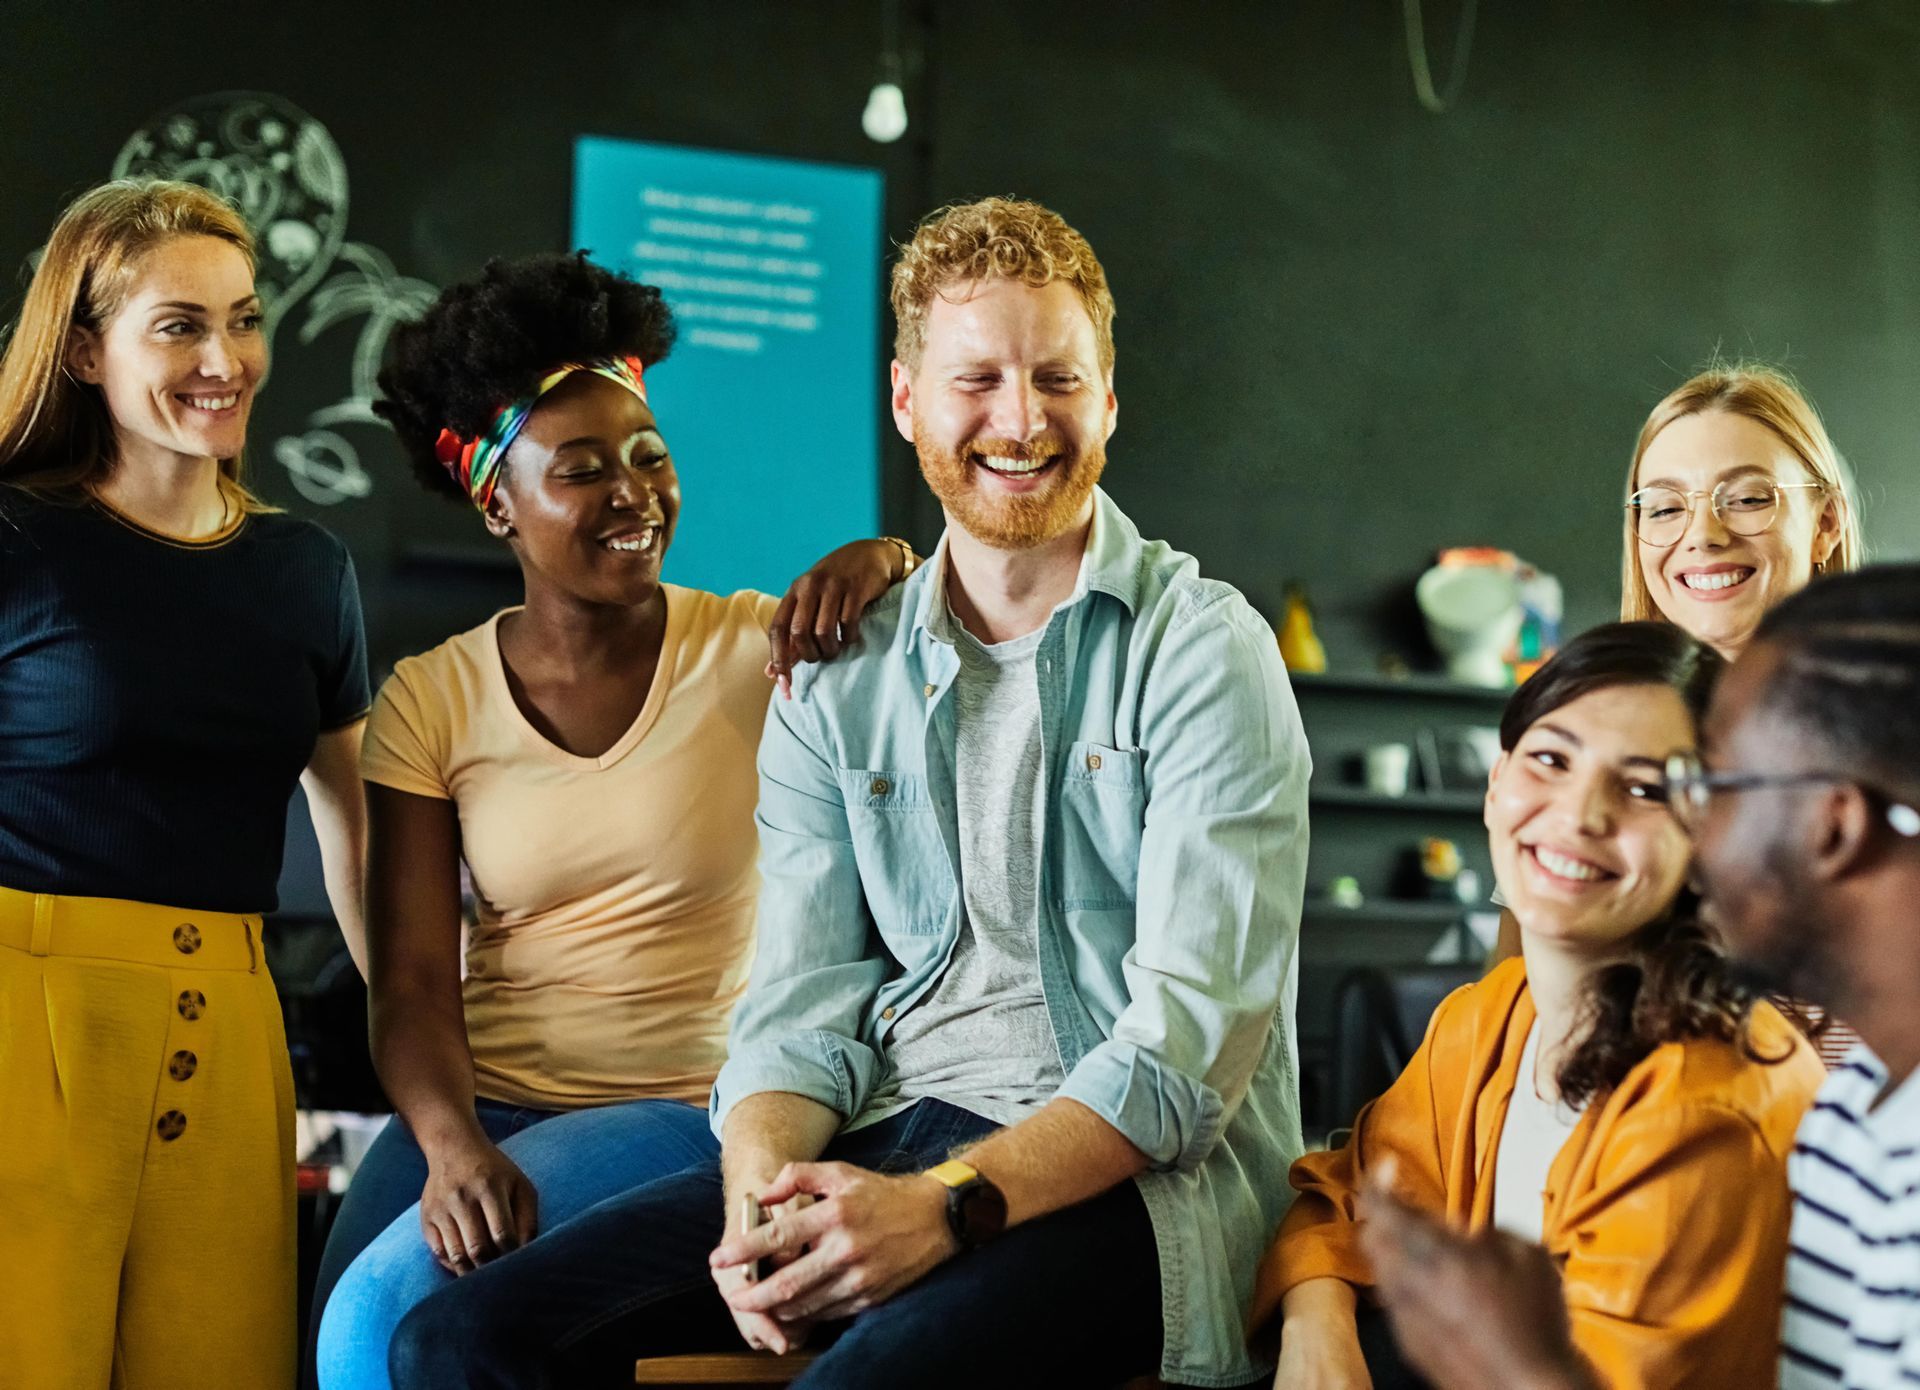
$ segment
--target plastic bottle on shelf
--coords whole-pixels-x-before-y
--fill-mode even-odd
[[[1298,583],[1289,582],[1285,590],[1283,612],[1277,635],[1280,654],[1288,670],[1298,674],[1320,674],[1326,672],[1327,660],[1324,648],[1314,629],[1311,611],[1303,589]]]

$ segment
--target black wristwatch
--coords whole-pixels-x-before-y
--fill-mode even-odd
[[[1000,1235],[1005,1228],[1007,1212],[1005,1197],[997,1187],[970,1165],[960,1160],[949,1160],[927,1171],[925,1175],[939,1182],[946,1188],[948,1225],[962,1251],[974,1249]]]

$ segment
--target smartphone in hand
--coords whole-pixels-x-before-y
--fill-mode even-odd
[[[767,1222],[767,1213],[753,1192],[747,1192],[741,1196],[741,1229],[743,1234],[751,1232]],[[749,1262],[745,1267],[743,1275],[745,1282],[752,1283],[764,1278],[769,1271],[769,1262],[765,1256]]]

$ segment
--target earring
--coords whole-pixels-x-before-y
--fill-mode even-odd
[[[1824,564],[1819,561],[1814,561],[1812,567],[1812,576],[1817,579],[1824,574]]]

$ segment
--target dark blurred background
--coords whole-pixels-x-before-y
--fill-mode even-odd
[[[536,8],[349,0],[213,12],[147,4],[10,0],[0,66],[10,139],[0,146],[0,262],[22,268],[68,197],[109,174],[128,137],[174,102],[231,88],[276,93],[330,130],[347,170],[346,238],[384,254],[394,276],[437,286],[474,273],[488,256],[567,248],[574,137],[595,134],[874,166],[886,174],[889,237],[939,202],[992,192],[1038,198],[1088,234],[1117,294],[1121,415],[1107,485],[1129,514],[1276,615],[1288,579],[1307,584],[1334,673],[1373,673],[1383,652],[1427,661],[1407,606],[1408,585],[1441,545],[1498,544],[1560,576],[1573,630],[1616,613],[1621,477],[1647,409],[1712,353],[1761,356],[1799,375],[1858,474],[1870,547],[1880,558],[1920,555],[1920,7],[1907,0],[1490,0],[1479,7],[1464,80],[1444,115],[1421,105],[1410,74],[1407,0],[1228,3],[750,3],[745,0],[549,0]],[[274,379],[255,416],[255,481],[268,496],[344,536],[359,566],[377,671],[514,601],[518,578],[467,513],[419,493],[377,427],[341,426],[364,472],[363,494],[316,502],[265,446],[346,392],[362,322],[344,322],[303,341],[298,311],[278,327]],[[1449,835],[1482,863],[1472,797],[1397,807],[1316,805],[1314,894],[1350,871],[1378,898],[1420,835]],[[1499,705],[1442,691],[1414,698],[1357,687],[1302,695],[1325,782],[1354,747],[1431,723],[1491,723]],[[1306,959],[1323,972],[1368,954],[1427,955],[1433,915],[1384,912],[1365,932],[1308,923]],[[891,427],[883,430],[886,526],[929,547],[940,519]],[[866,139],[859,117],[892,38],[912,122],[898,144]],[[325,913],[316,864],[297,811],[282,904],[292,915]],[[1462,0],[1426,0],[1423,18],[1436,86],[1448,87]],[[688,507],[756,505],[683,459]],[[791,440],[795,487],[834,439]],[[873,428],[880,433],[883,361],[874,362]],[[25,271],[5,282],[10,318]]]

